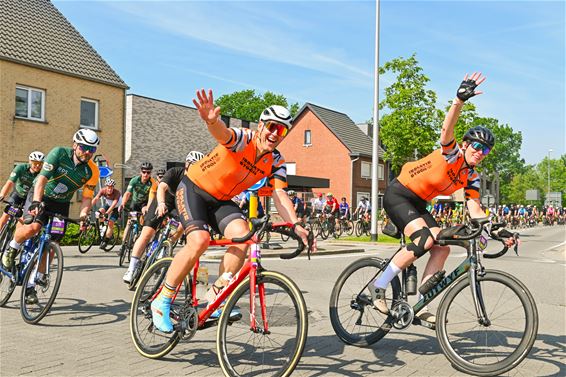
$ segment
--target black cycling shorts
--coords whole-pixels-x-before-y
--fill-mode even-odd
[[[208,231],[210,225],[217,232],[223,234],[229,223],[236,219],[246,220],[246,218],[237,204],[231,200],[223,201],[217,199],[193,183],[189,178],[184,176],[176,191],[176,205],[180,220],[184,228],[185,235],[197,230],[203,230]]]
[[[156,197],[151,203],[145,216],[144,217],[144,221],[143,226],[147,226],[157,230],[158,226],[162,223],[166,215],[168,215],[176,219],[178,216],[176,208],[171,208],[166,202],[167,211],[165,216],[160,217],[156,217],[157,203]]]
[[[44,208],[43,212],[39,216],[35,217],[33,222],[41,224],[42,226],[46,225],[49,219],[49,215],[45,212],[55,213],[67,217],[69,216],[70,206],[70,202],[59,202],[51,200],[44,196],[43,198]],[[28,192],[24,208],[24,219],[28,212],[29,206],[31,205],[33,198],[33,189]],[[57,242],[62,239],[66,231],[68,224],[66,220],[63,235],[52,235],[52,240]]]
[[[139,202],[133,203],[135,202],[129,202],[127,206],[127,210],[130,212],[140,212],[141,214],[142,208],[147,204],[143,202]],[[155,202],[155,199],[154,200]]]
[[[383,204],[387,215],[400,231],[404,231],[407,224],[418,218],[423,218],[428,228],[440,227],[427,209],[427,202],[419,197],[413,192],[403,185],[395,178],[389,185],[385,192]]]

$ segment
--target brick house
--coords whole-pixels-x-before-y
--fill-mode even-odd
[[[139,167],[142,162],[147,161],[152,162],[155,170],[161,168],[167,169],[176,165],[183,163],[188,152],[192,150],[197,150],[206,154],[217,145],[217,141],[211,136],[200,118],[196,108],[129,93],[126,97],[125,165],[124,175],[128,180],[139,173]],[[229,126],[251,128],[257,127],[257,123],[250,122],[234,118],[223,116],[222,120]]]
[[[98,153],[111,163],[123,161],[123,138],[125,93],[127,85],[49,0],[45,0],[0,1],[0,179],[3,183],[16,163],[27,162],[29,153],[35,149],[46,153],[56,146],[72,146],[72,135],[81,127],[95,130],[102,140]],[[78,213],[80,195],[76,195],[71,207],[71,217]],[[113,177],[121,181],[121,171],[116,171]]]
[[[289,174],[304,176],[326,178],[330,180],[329,188],[313,188],[313,192],[332,192],[338,199],[344,196],[353,207],[364,196],[370,197],[371,191],[371,170],[372,140],[345,114],[306,102],[295,117],[294,125],[285,142],[281,144],[278,148],[285,157]],[[387,163],[382,160],[383,150],[379,147],[379,154],[380,158],[378,170],[379,178],[379,195],[381,199],[387,185],[386,179],[389,169]]]

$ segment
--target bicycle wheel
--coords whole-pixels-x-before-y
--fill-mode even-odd
[[[262,271],[257,277],[255,304],[255,331],[251,329],[250,302],[250,278],[248,277],[238,286],[229,298],[224,308],[218,324],[217,341],[217,351],[220,364],[225,375],[230,376],[252,375],[257,376],[289,376],[297,365],[302,355],[307,336],[308,322],[306,305],[302,294],[296,285],[289,278],[282,274],[270,271]],[[265,287],[265,309],[267,316],[265,323],[262,319],[262,309],[259,297],[259,287]],[[237,322],[230,321],[230,312],[236,308],[242,311],[242,318]],[[264,330],[267,323],[269,327],[267,331]]]
[[[336,222],[333,226],[334,229],[333,236],[336,240],[337,239],[341,236],[342,232],[342,227],[340,221],[337,225]]]
[[[361,221],[359,220],[355,222],[355,234],[358,238],[359,237],[362,235],[363,231],[363,225]]]
[[[39,322],[49,311],[55,300],[61,283],[63,271],[63,255],[60,246],[54,242],[50,242],[44,247],[42,259],[48,263],[48,267],[41,268],[37,254],[28,265],[24,277],[20,303],[20,309],[22,317],[26,323],[35,324]],[[33,281],[33,289],[37,298],[37,302],[31,302],[30,292],[28,288],[30,280]],[[40,274],[42,269],[48,273]]]
[[[345,233],[349,236],[352,236],[354,233],[354,224],[352,220],[347,220],[342,223],[343,227],[343,233]]]
[[[97,234],[98,230],[95,224],[89,224],[84,232],[81,232],[78,239],[78,244],[79,252],[84,254],[92,247],[97,239]]]
[[[538,313],[533,297],[524,284],[512,276],[501,271],[488,270],[483,277],[478,277],[478,280],[487,314],[491,323],[487,325],[479,324],[471,292],[469,279],[462,279],[449,289],[439,305],[436,330],[438,339],[443,352],[455,368],[463,372],[480,376],[490,376],[502,374],[514,368],[528,355],[536,338],[538,327]]]
[[[329,223],[326,221],[322,222],[321,221],[320,235],[323,240],[326,240],[328,237],[330,233],[329,227]]]
[[[16,282],[3,273],[0,272],[0,307],[4,306],[9,300],[14,291],[16,286]],[[12,268],[12,273],[15,273],[15,268]],[[1,258],[1,252],[0,255]]]
[[[119,266],[122,267],[127,258],[128,263],[130,261],[130,257],[131,247],[130,249],[132,234],[132,228],[130,227],[126,236],[122,244],[119,255]]]
[[[153,264],[142,277],[134,295],[130,312],[130,330],[133,342],[138,352],[142,355],[146,357],[155,359],[163,356],[170,352],[178,343],[182,336],[177,330],[170,334],[163,333],[155,329],[152,322],[151,303],[156,293],[165,281],[165,277],[173,258],[164,258]],[[174,321],[178,318],[181,311],[186,303],[187,298],[190,297],[190,285],[186,279],[171,307],[171,315]]]
[[[116,245],[118,242],[120,238],[120,228],[119,224],[115,223],[114,223],[112,231],[112,237],[108,243],[106,247],[106,251],[108,252],[112,250]]]
[[[379,270],[385,265],[385,261],[378,258],[363,258],[352,263],[342,272],[335,284],[331,294],[329,307],[331,324],[338,337],[345,343],[357,346],[366,346],[377,342],[389,332],[394,322],[393,316],[383,314],[376,310],[373,305],[374,293],[373,281]],[[386,299],[390,308],[400,295],[400,283],[399,278],[395,277],[386,291]]]

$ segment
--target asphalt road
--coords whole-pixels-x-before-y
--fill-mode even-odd
[[[128,318],[132,294],[121,281],[124,270],[117,266],[117,256],[96,250],[80,256],[76,248],[64,247],[65,267],[62,286],[52,311],[37,325],[26,325],[21,318],[19,310],[19,286],[7,305],[0,309],[0,375],[65,375],[138,376],[176,375],[221,376],[216,354],[215,341],[216,327],[201,331],[189,342],[182,342],[168,355],[160,360],[148,360],[137,353],[130,338]],[[422,327],[412,326],[405,330],[393,330],[381,341],[368,348],[359,348],[345,345],[335,335],[329,321],[328,306],[330,294],[335,281],[342,270],[355,259],[370,255],[388,257],[396,249],[392,246],[367,245],[365,253],[352,254],[320,255],[309,261],[302,257],[289,261],[264,258],[264,267],[284,273],[293,279],[303,291],[309,311],[309,328],[307,346],[294,376],[440,376],[463,375],[452,368],[441,352],[435,332]],[[565,302],[566,272],[565,227],[541,228],[522,231],[522,242],[519,258],[512,253],[497,260],[485,260],[484,265],[488,268],[504,270],[514,275],[527,285],[534,296],[537,304],[540,320],[537,340],[528,358],[517,368],[507,374],[514,376],[566,376],[566,335]],[[454,249],[446,265],[449,271],[465,258],[465,251]],[[208,260],[211,272],[215,271],[218,260]],[[425,258],[416,264],[422,272]]]

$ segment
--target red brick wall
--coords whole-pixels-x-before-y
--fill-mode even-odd
[[[316,192],[331,192],[339,199],[344,196],[351,200],[351,161],[349,155],[349,151],[336,137],[308,108],[296,121],[291,131],[277,149],[283,154],[287,163],[296,163],[296,175],[326,178],[330,180],[330,188],[312,189]],[[304,130],[311,130],[311,147],[304,146]]]

